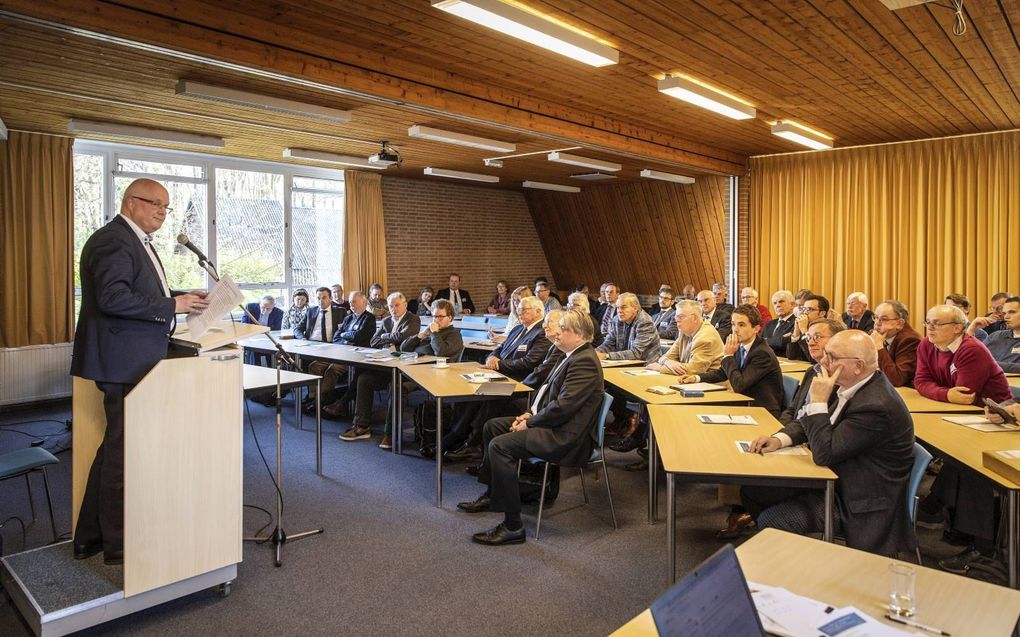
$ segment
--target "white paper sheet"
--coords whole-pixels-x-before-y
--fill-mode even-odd
[[[188,314],[186,321],[191,339],[197,339],[207,332],[211,325],[218,322],[220,318],[226,315],[243,302],[243,295],[241,291],[229,276],[223,275],[206,297],[209,307],[201,314]]]

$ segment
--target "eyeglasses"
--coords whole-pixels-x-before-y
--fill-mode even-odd
[[[174,209],[167,204],[162,203],[157,200],[153,200],[137,196],[132,195],[131,198],[140,200],[149,204],[156,207],[156,208],[161,209],[168,214],[172,213]]]
[[[806,338],[809,342],[816,343],[828,337],[818,334],[808,335]]]
[[[673,300],[673,297],[669,295],[659,295],[660,300],[661,299],[668,300]]]
[[[899,317],[894,317],[876,316],[874,320],[876,322],[874,323],[889,322],[899,320]]]
[[[810,312],[819,313],[823,311],[819,308],[815,307],[802,306],[802,311],[805,312]]]
[[[439,319],[450,318],[450,315],[442,314],[443,315],[437,314],[433,314],[433,317],[438,320]]]
[[[955,324],[958,325],[962,324],[956,321],[940,322],[930,321],[926,320],[924,323],[925,327],[929,329],[935,329],[942,326]]]
[[[842,357],[833,355],[832,353],[825,349],[823,357],[831,361],[848,360],[864,360],[860,357],[848,356],[844,356]]]

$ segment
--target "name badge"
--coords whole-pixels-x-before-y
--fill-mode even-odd
[[[951,364],[949,370],[951,375],[955,375],[957,372],[957,368],[956,368],[955,364]]]
[[[518,346],[517,351],[520,352],[526,352],[527,350],[527,345],[525,344],[521,344],[523,345]]]
[[[1015,355],[1018,354],[1020,354],[1020,346],[1018,346],[1012,348],[1011,353]]]

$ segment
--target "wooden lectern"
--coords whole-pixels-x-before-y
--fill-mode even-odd
[[[242,350],[234,341],[268,331],[268,327],[222,321],[200,338],[191,339],[183,324],[172,341],[178,350],[184,347],[189,355],[166,359],[157,364],[125,398],[124,598],[140,594],[230,566],[233,573],[242,558],[242,427],[243,421]],[[76,524],[88,474],[105,429],[103,395],[92,380],[73,378],[73,496],[72,529]]]

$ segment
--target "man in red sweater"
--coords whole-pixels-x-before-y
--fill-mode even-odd
[[[1005,376],[986,347],[977,339],[964,333],[967,317],[960,308],[948,305],[936,305],[928,311],[925,323],[926,336],[918,347],[914,385],[920,394],[931,399],[950,403],[982,405],[986,397],[1001,403],[1012,398],[1011,391]],[[976,561],[990,557],[994,552],[995,522],[994,491],[986,479],[971,471],[946,463],[933,483],[931,492],[921,505],[919,520],[937,521],[941,519],[943,505],[949,508],[951,524],[944,534],[948,542],[969,544],[959,555],[938,562],[944,570],[965,575]]]

